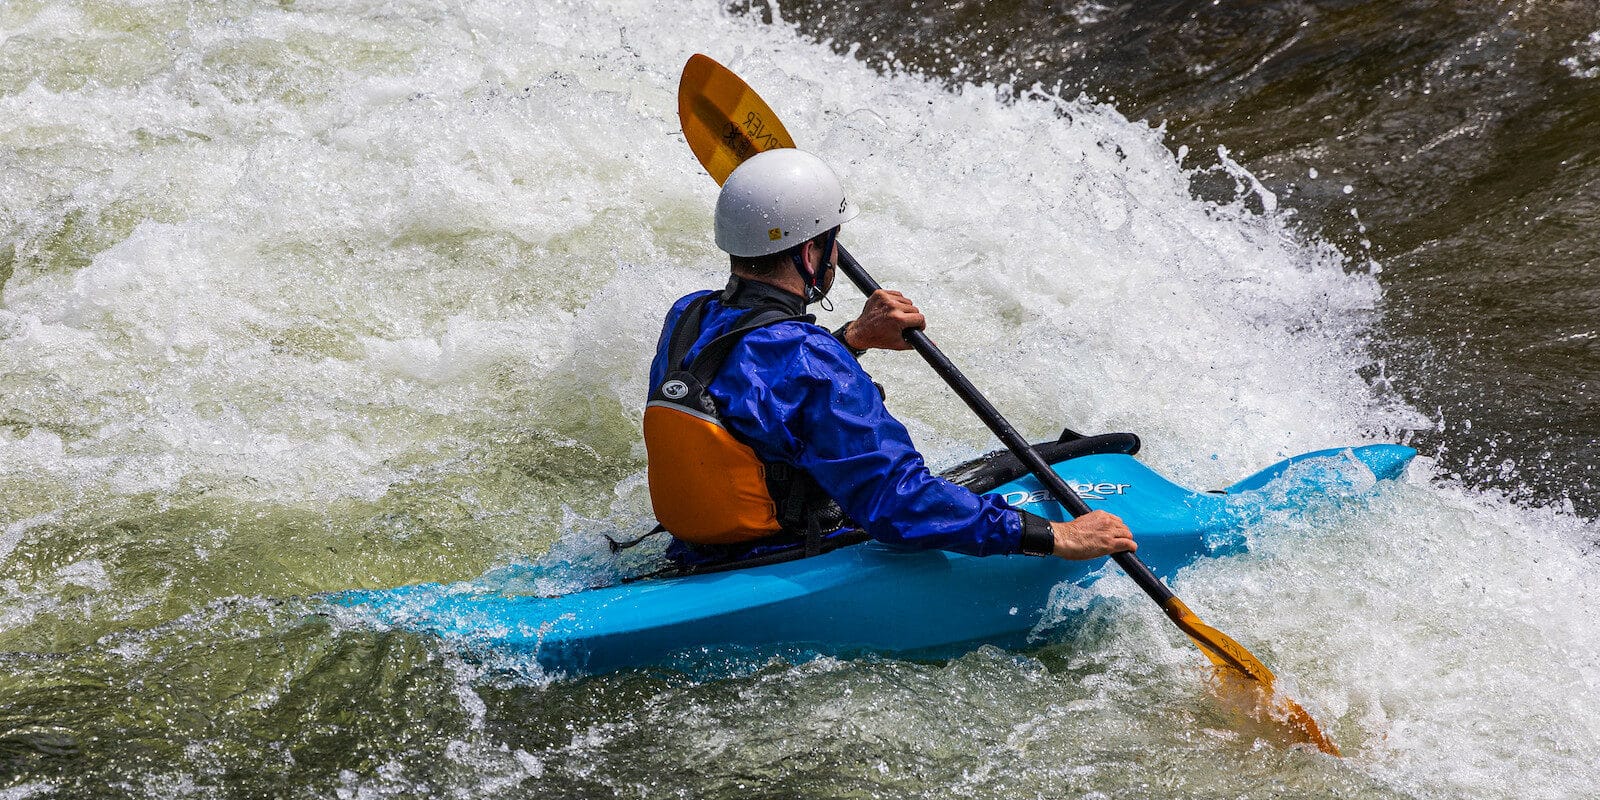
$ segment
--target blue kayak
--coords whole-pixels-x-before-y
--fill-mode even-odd
[[[913,658],[948,658],[986,644],[1012,648],[1024,646],[1042,618],[1052,589],[1065,582],[1086,585],[1118,570],[1103,558],[1081,562],[1022,556],[973,557],[942,551],[907,551],[870,541],[842,546],[817,556],[679,577],[657,577],[550,597],[508,591],[508,587],[529,585],[498,569],[497,579],[342,592],[325,597],[376,624],[440,637],[469,651],[513,651],[532,658],[548,672],[576,675],[647,666],[685,668],[781,654],[790,656],[884,654]],[[1313,452],[1287,459],[1218,492],[1194,492],[1173,483],[1132,458],[1139,441],[1130,434],[1108,434],[1037,445],[1042,456],[1092,506],[1124,518],[1139,542],[1138,556],[1163,580],[1202,557],[1227,555],[1245,549],[1240,530],[1272,514],[1353,499],[1400,475],[1416,452],[1408,447],[1381,444]],[[1012,455],[1000,451],[944,473],[977,491],[998,493],[1012,505],[1058,521],[1067,516]]]

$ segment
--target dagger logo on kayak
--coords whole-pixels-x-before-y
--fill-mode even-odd
[[[1118,496],[1124,495],[1132,484],[1122,483],[1100,482],[1102,483],[1071,483],[1071,487],[1083,500],[1104,500],[1113,495]],[[1053,499],[1049,491],[1043,489],[1031,492],[1020,491],[1004,493],[1002,497],[1008,505],[1015,507],[1042,503]]]

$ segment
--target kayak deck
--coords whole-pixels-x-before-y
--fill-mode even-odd
[[[434,635],[467,648],[509,650],[529,654],[548,672],[597,674],[635,666],[696,664],[730,655],[741,658],[771,654],[852,656],[870,652],[917,658],[948,658],[984,644],[1020,648],[1041,620],[1052,589],[1066,581],[1086,586],[1105,573],[1106,558],[1077,562],[1021,556],[974,557],[937,550],[909,551],[868,541],[804,559],[713,573],[645,580],[547,598],[507,591],[507,571],[497,571],[500,580],[349,591],[327,596],[330,603],[353,608],[377,624]],[[1273,512],[1301,508],[1309,497],[1354,497],[1401,473],[1416,451],[1394,444],[1313,452],[1280,462],[1218,493],[1196,493],[1173,483],[1124,453],[1100,453],[1068,459],[1052,466],[1092,506],[1121,516],[1139,540],[1139,558],[1165,580],[1201,557],[1227,555],[1245,547],[1238,530]],[[1022,476],[992,489],[1013,505],[1058,521],[1067,517],[1032,476]]]

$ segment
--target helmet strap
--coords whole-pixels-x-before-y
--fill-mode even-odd
[[[822,257],[818,269],[814,270],[810,269],[804,258],[804,247],[800,248],[790,256],[805,288],[804,296],[806,304],[823,303],[824,311],[832,311],[832,305],[826,299],[827,292],[821,289],[820,282],[827,264],[827,260],[833,249],[838,233],[838,227],[829,230],[813,241],[820,241]]]
[[[801,278],[804,289],[803,296],[807,305],[814,303],[821,299],[821,294],[818,289],[817,282],[817,273],[810,269],[804,258],[804,247],[796,249],[791,255],[791,260],[797,272]]]

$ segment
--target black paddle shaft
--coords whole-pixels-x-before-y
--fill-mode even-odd
[[[1075,518],[1087,513],[1091,510],[1066,483],[943,353],[922,330],[908,329],[902,332],[905,339],[1006,446]],[[1134,553],[1124,551],[1112,554],[1119,566],[1156,602],[1163,605],[1175,596]],[[864,295],[868,296],[882,288],[848,252],[843,246],[838,245],[839,267]]]

